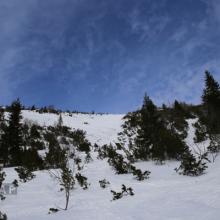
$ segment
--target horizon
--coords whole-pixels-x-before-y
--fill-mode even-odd
[[[145,91],[156,105],[160,106],[164,103],[169,105],[176,100],[196,105],[201,103],[201,96],[204,85],[204,73],[207,69],[219,83],[220,79],[220,10],[220,2],[216,0],[200,0],[172,1],[164,0],[157,2],[150,0],[145,1],[125,0],[114,1],[95,0],[91,1],[85,0],[49,0],[45,2],[40,2],[36,0],[23,0],[22,3],[15,0],[0,3],[0,25],[1,29],[0,44],[1,51],[0,58],[0,105],[8,105],[18,97],[25,106],[47,106],[52,105],[57,109],[71,109],[86,112],[105,112],[115,114],[121,114],[132,111],[141,106]]]
[[[125,112],[107,112],[109,111],[103,112],[98,112],[93,110],[89,111],[85,111],[76,109],[67,109],[57,108],[57,107],[53,105],[37,106],[34,103],[32,106],[28,106],[21,102],[23,101],[18,97],[18,98],[14,100],[9,104],[5,105],[1,105],[0,103],[0,108],[5,108],[5,109],[9,108],[12,103],[18,100],[19,100],[20,103],[22,108],[20,109],[22,110],[33,111],[40,110],[44,108],[46,108],[51,109],[56,111],[60,111],[60,113],[69,113],[67,112],[74,114],[89,114],[114,115],[125,115],[131,112],[134,112],[140,110],[143,103],[143,100],[142,102],[136,109]],[[181,104],[185,104],[189,106],[202,106],[202,102],[200,103],[195,104],[191,103],[182,102],[178,100],[173,100],[175,101],[172,103],[162,103],[162,105],[157,105],[154,103],[158,109],[162,109],[164,104],[167,108],[173,108],[174,102],[176,101],[177,101]],[[48,112],[52,114],[54,112]],[[33,110],[31,109],[34,108]],[[55,112],[54,114],[56,114]]]

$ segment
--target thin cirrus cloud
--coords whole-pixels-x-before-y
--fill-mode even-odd
[[[36,104],[40,106],[51,104],[63,109],[76,109],[86,111],[123,112],[130,111],[141,105],[143,95],[146,91],[157,104],[170,103],[175,99],[188,102],[199,103],[203,85],[203,76],[205,69],[209,69],[219,81],[220,37],[220,5],[218,0],[207,1],[203,0],[170,1],[166,0],[161,1],[145,0],[138,1],[132,0],[107,1],[69,0],[50,0],[46,1],[28,0],[18,1],[11,0],[0,2],[0,25],[1,29],[0,42],[1,53],[0,58],[0,104],[8,104],[19,95],[25,105]]]

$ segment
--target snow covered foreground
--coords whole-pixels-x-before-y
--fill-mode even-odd
[[[191,177],[181,176],[175,173],[174,168],[178,166],[178,162],[168,162],[164,165],[160,166],[156,165],[151,162],[141,162],[136,165],[142,169],[151,171],[150,179],[142,182],[135,181],[130,174],[122,175],[115,175],[113,170],[109,166],[105,160],[101,161],[96,159],[96,153],[92,153],[93,161],[86,165],[83,172],[88,178],[88,180],[91,184],[88,190],[83,190],[77,186],[72,192],[68,211],[61,211],[55,214],[47,214],[50,207],[64,207],[64,197],[62,192],[58,192],[59,187],[56,181],[52,179],[46,171],[41,171],[35,172],[37,178],[27,183],[19,183],[18,194],[7,196],[6,200],[0,203],[2,211],[7,212],[9,220],[69,220],[73,219],[90,220],[195,220],[220,220],[220,157],[217,158],[215,163],[210,164],[206,174],[199,177]],[[73,117],[66,116],[63,117],[65,125],[86,130],[88,134],[88,138],[91,142],[108,143],[113,140],[115,140],[120,129],[122,115],[73,115]],[[39,114],[31,112],[23,112],[24,118],[37,121],[39,124],[52,125],[56,122],[58,116],[50,114]],[[112,201],[111,189],[118,191],[121,187],[121,183],[133,188],[135,195],[124,197],[120,200]],[[17,177],[13,168],[5,169],[7,176],[7,183],[12,181]],[[105,189],[100,188],[98,181],[105,178],[111,183],[109,187]],[[88,121],[88,125],[83,123]]]

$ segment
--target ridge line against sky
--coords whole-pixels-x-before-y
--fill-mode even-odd
[[[207,68],[219,82],[220,80],[220,0],[120,0],[116,1],[110,0],[49,0],[45,1],[33,0],[8,0],[0,2],[0,26],[1,30],[0,39],[0,104],[9,104],[13,99],[20,97],[23,103],[30,106],[34,104],[38,106],[53,105],[61,109],[76,109],[80,111],[88,111],[122,113],[136,109],[142,102],[143,95],[146,91],[157,105],[164,103],[169,104],[175,99],[195,104],[199,103],[204,83],[204,72]]]

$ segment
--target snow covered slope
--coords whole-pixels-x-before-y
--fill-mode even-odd
[[[216,159],[215,163],[208,164],[208,168],[206,174],[199,177],[190,177],[178,175],[173,169],[178,166],[178,162],[168,162],[164,165],[156,165],[151,162],[140,162],[135,166],[151,171],[150,179],[140,182],[134,180],[132,175],[128,174],[120,175],[115,175],[112,169],[105,160],[96,160],[96,153],[92,153],[93,161],[86,165],[83,172],[88,178],[88,180],[91,184],[88,190],[83,190],[78,186],[72,191],[72,195],[70,199],[70,205],[68,211],[61,211],[55,214],[47,214],[50,207],[64,207],[64,197],[62,192],[58,192],[59,186],[57,182],[50,177],[47,171],[41,171],[35,172],[37,178],[27,183],[19,183],[18,194],[8,196],[4,202],[0,202],[1,210],[7,213],[9,220],[69,220],[73,219],[80,220],[220,220],[220,156]],[[87,131],[89,140],[92,142],[106,143],[115,140],[120,129],[122,115],[74,115],[71,117],[63,115],[64,124],[71,127],[83,129]],[[27,111],[23,112],[24,119],[34,120],[41,125],[54,125],[58,119],[58,115],[48,114],[40,114]],[[121,183],[133,188],[135,194],[132,198],[128,196],[116,201],[112,201],[111,189],[119,191],[121,187]],[[5,169],[7,176],[7,182],[13,181],[17,176],[12,168]],[[100,188],[98,181],[105,178],[111,183],[109,187],[105,189]],[[190,126],[189,133],[187,141],[192,143],[193,133],[193,127]]]
[[[101,145],[109,143],[117,139],[117,133],[121,131],[122,117],[125,115],[119,115],[105,114],[101,115],[97,114],[73,114],[70,117],[68,113],[62,113],[63,123],[65,125],[72,128],[79,129],[86,131],[88,140],[92,143],[96,143]],[[22,112],[23,120],[29,120],[42,126],[54,126],[58,121],[59,115],[55,114],[46,113],[40,114],[36,112],[24,110]]]

